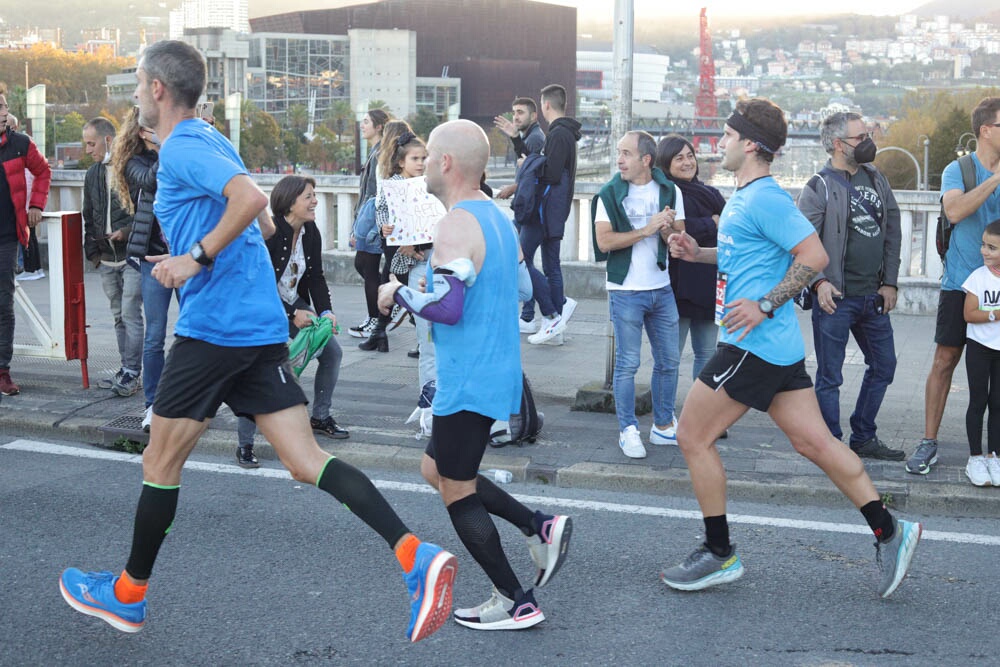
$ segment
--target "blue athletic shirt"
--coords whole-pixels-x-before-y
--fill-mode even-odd
[[[255,221],[216,257],[211,268],[204,268],[180,288],[180,312],[175,329],[176,334],[227,347],[247,347],[287,342],[288,320],[278,296],[272,265],[258,225]],[[223,135],[201,120],[189,119],[178,124],[161,146],[154,210],[173,255],[185,254],[218,224],[228,203],[222,192],[231,179],[247,172],[239,155]]]
[[[984,264],[980,251],[984,229],[989,223],[1000,218],[1000,188],[997,188],[976,211],[953,226],[948,249],[945,259],[945,269],[942,281],[942,290],[962,291],[962,285],[972,272]],[[956,160],[947,165],[942,173],[941,188],[941,195],[951,190],[965,191],[959,164]],[[992,176],[991,172],[982,165],[974,152],[972,157],[976,172],[976,184],[980,184]]]
[[[511,414],[520,413],[522,386],[519,331],[517,320],[519,310],[517,280],[519,242],[512,223],[492,201],[464,201],[454,206],[472,214],[478,222],[485,240],[485,259],[473,285],[466,288],[462,316],[455,325],[432,323],[437,365],[437,387],[433,402],[434,416],[445,416],[465,410],[506,422]],[[428,289],[432,289],[433,281],[428,279]]]
[[[755,301],[765,297],[782,279],[793,261],[789,251],[816,230],[796,207],[791,197],[770,177],[762,177],[736,190],[725,206],[720,218],[718,236],[718,266],[720,272],[727,274],[726,304],[742,297]],[[804,346],[792,300],[774,310],[774,318],[766,318],[741,341],[735,340],[742,334],[742,329],[729,333],[722,327],[720,341],[747,350],[771,364],[787,366],[804,359]]]

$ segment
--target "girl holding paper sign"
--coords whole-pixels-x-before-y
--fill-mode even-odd
[[[384,180],[399,180],[423,176],[427,152],[424,142],[411,132],[404,121],[393,121],[387,124],[379,157],[379,170]],[[410,267],[418,260],[423,260],[423,253],[412,246],[386,246],[385,240],[400,222],[393,215],[388,206],[384,192],[380,189],[376,197],[376,223],[382,235],[386,261],[383,282],[387,281],[390,270],[405,284]],[[398,326],[406,312],[394,310],[389,316],[380,315],[378,324],[368,339],[359,345],[360,350],[388,352],[387,327],[391,321]],[[395,137],[390,139],[390,131],[402,129]],[[397,124],[402,127],[394,128]]]

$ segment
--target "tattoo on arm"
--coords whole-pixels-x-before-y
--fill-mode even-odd
[[[819,271],[800,263],[794,262],[783,278],[771,291],[765,298],[771,301],[776,308],[782,305],[796,296],[803,288],[810,284]]]

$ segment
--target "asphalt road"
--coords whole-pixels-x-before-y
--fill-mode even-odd
[[[0,443],[0,665],[295,665],[299,664],[432,665],[949,665],[996,664],[1000,646],[995,627],[1000,529],[995,520],[922,516],[927,530],[909,577],[889,601],[878,599],[874,543],[857,511],[739,503],[731,506],[732,530],[747,571],[739,582],[702,592],[681,594],[660,584],[656,574],[695,547],[703,529],[692,499],[511,484],[505,487],[534,506],[575,517],[573,541],[567,566],[536,596],[548,620],[530,631],[479,633],[450,623],[428,640],[412,646],[405,637],[408,614],[407,594],[394,558],[384,543],[349,512],[316,489],[295,483],[270,462],[264,472],[246,474],[227,459],[196,455],[184,476],[176,522],[160,553],[149,595],[149,619],[140,634],[126,635],[68,608],[58,592],[58,576],[65,567],[121,570],[127,556],[142,471],[135,457],[91,458],[109,452],[73,442],[26,452],[26,441],[6,437]],[[489,582],[462,547],[438,498],[424,488],[418,475],[369,471],[409,526],[423,538],[440,543],[460,557],[455,604],[470,607],[489,596]],[[504,523],[499,527],[516,572],[528,583],[533,569],[519,532]]]

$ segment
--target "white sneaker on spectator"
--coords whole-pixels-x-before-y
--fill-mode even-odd
[[[992,481],[989,472],[986,457],[980,455],[969,457],[965,471],[966,475],[972,484],[979,487],[992,485]]]
[[[659,429],[654,423],[651,428],[649,439],[650,444],[657,445],[677,445],[676,431],[677,423],[676,417],[665,429]]]
[[[620,433],[619,445],[622,451],[627,457],[636,459],[645,458],[647,454],[639,433],[637,429],[634,425],[630,425],[625,430]]]
[[[1000,460],[995,453],[987,457],[986,458],[986,463],[992,486],[996,487],[1000,487]]]
[[[562,318],[557,314],[551,318],[543,317],[540,327],[538,332],[528,337],[528,342],[535,345],[543,343],[562,333],[565,328],[565,324]]]
[[[143,419],[141,424],[143,432],[149,433],[150,431],[152,416],[152,404],[151,406],[146,407]]]
[[[535,334],[539,329],[539,324],[537,318],[529,322],[520,317],[518,318],[519,326],[519,332],[522,334]]]
[[[554,336],[550,339],[541,344],[543,345],[556,346],[562,346],[564,343],[564,333],[559,333]]]
[[[568,324],[578,304],[576,300],[566,296],[566,299],[562,309],[561,316],[564,323]]]
[[[25,281],[30,281],[45,278],[45,273],[43,269],[39,269],[33,272],[23,272],[17,276],[17,280],[22,282]]]

